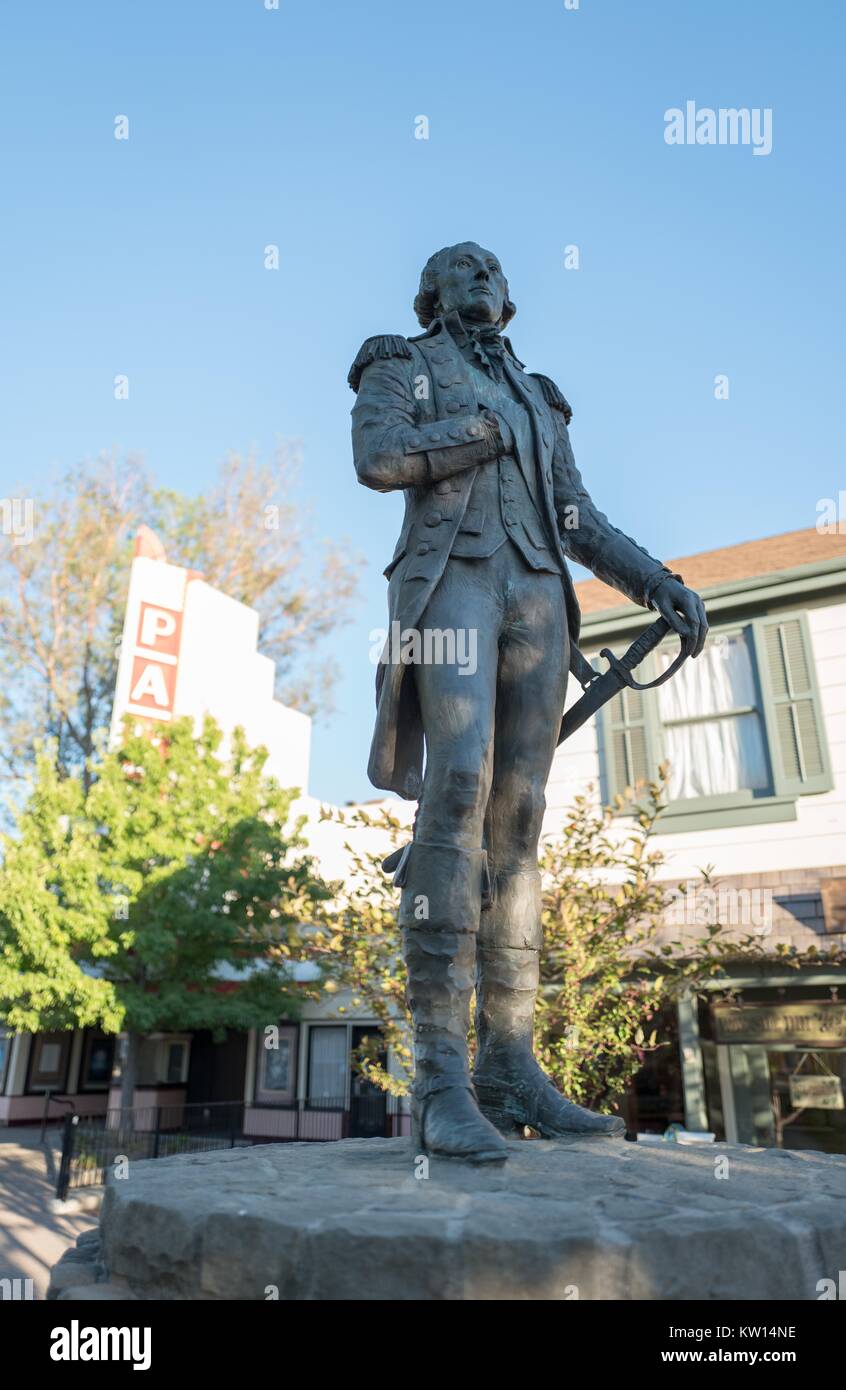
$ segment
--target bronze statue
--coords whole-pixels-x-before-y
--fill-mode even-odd
[[[391,632],[473,633],[475,662],[397,659],[397,644],[389,639],[377,672],[377,718],[368,772],[373,785],[419,801],[412,843],[386,863],[402,891],[400,908],[416,1064],[412,1103],[415,1142],[427,1152],[482,1162],[507,1158],[505,1136],[529,1125],[544,1136],[623,1133],[622,1119],[593,1113],[561,1096],[533,1057],[533,1022],[541,940],[538,842],[545,806],[544,791],[559,734],[569,670],[592,691],[597,676],[577,647],[580,613],[565,558],[570,556],[635,601],[663,615],[637,654],[615,664],[611,688],[630,682],[632,665],[670,627],[682,636],[683,654],[701,652],[708,625],[700,598],[597,510],[582,482],[569,442],[570,405],[550,378],[525,372],[503,330],[516,311],[498,257],[469,241],[440,251],[424,267],[414,306],[423,333],[410,338],[390,334],[365,341],[348,376],[357,395],[351,431],[358,480],[377,491],[403,490],[406,516],[387,574]],[[470,999],[476,987],[478,1052],[471,1080],[467,1051]]]

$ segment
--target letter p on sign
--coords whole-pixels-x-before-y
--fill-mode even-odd
[[[156,649],[161,645],[168,646],[166,639],[174,635],[177,627],[177,615],[171,611],[146,605],[142,609],[139,639],[139,645],[151,649]]]

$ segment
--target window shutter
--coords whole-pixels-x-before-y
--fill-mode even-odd
[[[603,760],[609,801],[617,794],[624,795],[626,787],[634,787],[637,781],[655,777],[644,694],[627,688],[602,709]]]
[[[803,794],[828,790],[832,784],[820,699],[815,676],[809,630],[803,613],[758,620],[754,625],[763,688],[770,750],[777,792]]]

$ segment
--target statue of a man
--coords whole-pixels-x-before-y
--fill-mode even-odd
[[[591,671],[577,647],[580,614],[566,559],[568,555],[639,604],[658,610],[695,656],[704,645],[707,624],[701,599],[596,509],[577,470],[568,435],[571,408],[551,379],[524,370],[503,330],[516,311],[496,255],[469,241],[440,251],[424,267],[414,308],[424,332],[411,338],[391,334],[366,340],[348,377],[357,395],[351,428],[358,480],[377,491],[403,490],[406,517],[388,568],[390,633],[377,674],[377,717],[369,767],[372,784],[419,801],[414,834],[396,870],[415,1052],[412,1116],[416,1143],[427,1152],[478,1161],[501,1161],[509,1152],[503,1136],[529,1125],[544,1136],[623,1133],[622,1120],[593,1113],[561,1096],[533,1056],[533,1015],[539,976],[541,906],[538,843],[545,806],[544,792],[559,732],[569,669],[582,679]],[[477,1058],[471,1079],[467,1051],[470,999],[476,987]],[[424,659],[439,650],[425,635],[436,634],[442,651],[475,652],[475,662]],[[416,660],[409,662],[408,632],[421,634]]]

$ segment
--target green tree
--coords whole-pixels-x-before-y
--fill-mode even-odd
[[[737,933],[714,921],[682,936],[668,931],[666,913],[676,895],[660,877],[666,856],[650,845],[663,807],[664,781],[639,786],[635,818],[622,835],[615,825],[615,807],[600,807],[589,792],[575,798],[560,835],[544,841],[542,849],[544,945],[541,958],[541,982],[536,1019],[536,1041],[539,1060],[566,1096],[600,1112],[615,1109],[649,1051],[668,1044],[655,1025],[660,1009],[718,975],[729,958],[764,957],[762,940],[750,932]],[[704,871],[697,881],[684,885],[680,894],[696,896],[713,885],[709,871]]]
[[[36,785],[18,820],[16,833],[4,837],[4,862],[0,882],[0,1011],[9,1027],[34,1031],[95,1025],[128,1033],[122,1080],[124,1106],[131,1103],[141,1037],[152,1030],[209,1029],[219,1037],[224,1030],[268,1026],[297,1013],[302,994],[289,969],[301,949],[302,927],[313,918],[329,893],[303,846],[301,821],[290,827],[292,795],[264,774],[265,749],[250,749],[239,729],[222,757],[221,732],[209,717],[198,735],[185,719],[152,736],[126,722],[125,742],[98,762],[95,781],[87,789],[79,776],[59,777],[51,749],[40,753]]]

